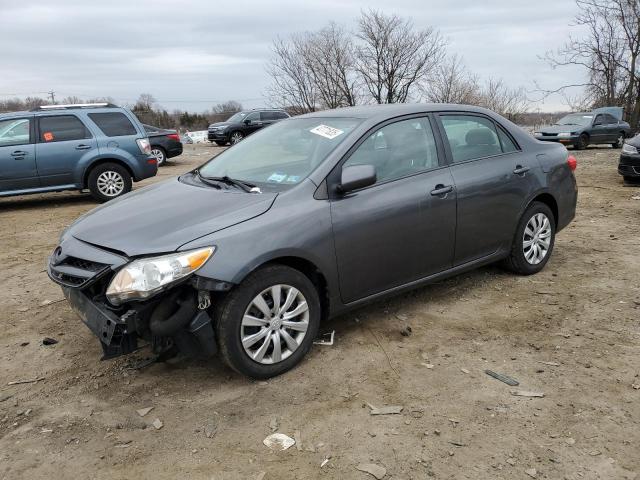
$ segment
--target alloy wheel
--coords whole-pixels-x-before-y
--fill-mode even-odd
[[[158,166],[162,165],[164,163],[165,159],[165,155],[163,151],[159,149],[152,149],[151,153],[153,157],[155,157],[157,161]]]
[[[525,228],[523,238],[523,250],[524,256],[527,262],[532,265],[536,265],[543,261],[549,251],[552,232],[552,227],[549,218],[543,213],[535,213],[528,222]]]
[[[245,311],[240,328],[241,341],[245,352],[252,360],[261,364],[274,364],[282,361],[289,357],[300,347],[309,327],[309,307],[303,293],[290,285],[278,284],[265,289],[253,299]]]
[[[100,193],[108,197],[114,197],[120,195],[124,190],[125,186],[125,182],[122,176],[117,172],[109,170],[100,174],[97,179],[97,187]]]
[[[241,141],[243,139],[243,135],[241,134],[242,133],[236,132],[232,134],[230,140],[231,144],[234,145]]]

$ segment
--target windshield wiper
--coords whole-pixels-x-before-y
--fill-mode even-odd
[[[200,180],[201,181],[207,185],[211,186],[215,188],[219,189],[223,188],[219,185],[219,182],[212,182],[208,181],[208,177],[203,177],[197,168],[194,173],[197,175]]]
[[[198,176],[203,180],[213,181],[218,182],[237,187],[248,193],[260,193],[260,190],[253,184],[236,179],[234,179],[226,175],[221,177],[211,177],[203,176],[198,170]]]

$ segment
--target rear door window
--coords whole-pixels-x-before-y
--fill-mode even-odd
[[[39,127],[38,143],[49,143],[78,140],[93,138],[92,135],[79,118],[74,115],[58,115],[60,116],[38,117]]]
[[[21,119],[0,120],[0,146],[21,145],[32,143],[30,137],[30,120],[23,118]]]
[[[277,119],[275,112],[261,112],[260,116],[262,121],[272,121],[276,119]]]
[[[502,154],[503,152],[496,128],[493,122],[487,118],[473,115],[441,115],[441,119],[450,148],[454,164],[455,163]]]
[[[134,135],[138,133],[133,125],[126,115],[121,112],[106,112],[104,113],[92,113],[88,115],[90,118],[106,136],[111,137]]]

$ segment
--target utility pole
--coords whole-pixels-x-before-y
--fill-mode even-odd
[[[52,105],[53,104],[55,104],[55,92],[52,90],[48,92],[49,97],[50,97]]]

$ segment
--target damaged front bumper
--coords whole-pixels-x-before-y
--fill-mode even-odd
[[[141,346],[150,345],[154,354],[170,356],[178,351],[189,356],[213,356],[217,350],[212,320],[208,312],[210,308],[209,290],[224,289],[221,284],[194,277],[145,301],[134,301],[117,307],[110,304],[104,294],[106,287],[118,268],[127,263],[128,259],[72,238],[61,243],[49,258],[47,270],[50,278],[61,286],[64,296],[83,322],[99,339],[103,350],[103,360],[134,352]],[[203,297],[209,301],[202,302]]]
[[[85,292],[62,286],[64,296],[85,325],[92,331],[100,341],[103,352],[102,360],[109,359],[134,352],[139,348],[139,339],[151,345],[152,352],[159,355],[175,350],[190,356],[213,356],[217,351],[215,336],[211,318],[206,310],[199,310],[195,304],[186,306],[178,304],[175,296],[169,295],[149,304],[136,305],[123,312],[116,312],[105,303],[89,298]],[[184,302],[196,302],[193,297],[187,296]],[[165,316],[159,316],[164,312],[173,312]]]

